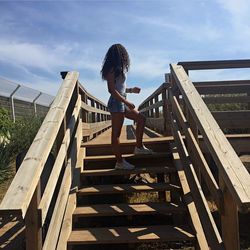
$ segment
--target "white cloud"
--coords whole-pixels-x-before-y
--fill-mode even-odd
[[[61,68],[76,69],[84,69],[97,71],[100,67],[100,63],[89,53],[86,47],[85,50],[78,48],[77,44],[70,44],[49,45],[45,46],[45,45],[27,42],[10,41],[0,40],[0,60],[16,66],[21,67],[26,71],[33,67],[44,70],[45,71],[54,74],[55,69]]]
[[[1,60],[10,63],[18,64],[27,67],[36,67],[42,69],[46,71],[51,72],[53,68],[59,64],[59,58],[55,57],[55,53],[64,51],[63,47],[54,48],[54,54],[52,50],[41,45],[37,44],[27,43],[23,43],[4,41],[0,41],[0,52]]]
[[[143,79],[147,78],[150,79],[158,77],[164,77],[164,73],[166,73],[169,69],[169,65],[170,61],[163,51],[161,54],[156,51],[153,50],[149,53],[144,51],[144,54],[142,50],[142,52],[136,51],[131,59],[132,61],[131,69],[130,73],[132,74],[139,75]]]
[[[250,46],[249,39],[250,41],[250,24],[249,19],[250,5],[250,1],[246,0],[218,0],[218,2],[229,14],[228,19],[231,25],[230,34],[230,36],[233,41],[234,42],[230,45],[232,50],[243,51],[249,52]]]
[[[183,38],[189,40],[198,42],[200,41],[204,41],[204,39],[211,41],[215,41],[215,40],[220,38],[221,37],[220,30],[215,26],[208,20],[203,21],[199,23],[189,22],[183,22],[180,18],[177,23],[166,18],[156,17],[145,17],[139,16],[134,18],[137,20],[135,21],[144,25],[148,25],[152,26],[156,28],[160,28],[163,30],[160,32],[168,32],[170,36],[171,35],[177,35],[172,33],[173,31]]]

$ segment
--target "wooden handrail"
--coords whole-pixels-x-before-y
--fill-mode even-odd
[[[161,84],[153,93],[142,102],[139,106],[139,108],[152,99],[156,97],[154,96],[156,96],[162,93],[162,91],[168,87],[168,83],[165,82]]]
[[[76,168],[76,163],[82,140],[88,140],[110,127],[110,115],[107,111],[107,106],[96,98],[93,98],[80,84],[78,80],[79,72],[66,72],[62,75],[64,80],[53,103],[20,167],[0,206],[0,214],[7,217],[15,215],[25,220],[26,234],[26,249],[38,250],[45,249],[51,250],[55,249],[60,232],[64,212],[70,191],[74,189],[80,179],[80,172]],[[49,176],[46,180],[46,185],[43,193],[41,194],[40,184],[43,180],[42,172],[48,172]],[[55,161],[50,168],[45,164],[52,149],[55,156]],[[42,229],[45,224],[49,227],[45,239],[42,236]],[[88,134],[84,133],[84,129],[87,124],[88,130]],[[88,105],[88,97],[91,101],[91,105]],[[89,120],[88,115],[91,115],[93,119]],[[56,201],[55,205],[52,200]],[[82,116],[84,119],[82,123]]]
[[[167,90],[169,86],[169,82],[165,82],[162,84],[148,97],[139,105],[138,110],[147,118],[146,121],[146,126],[160,133],[166,135],[170,135],[171,133],[170,128],[165,125],[169,124],[167,114],[167,106],[168,102],[167,95]],[[162,94],[162,100],[159,100],[159,95]],[[162,112],[160,115],[160,109],[162,106]]]
[[[209,150],[218,167],[223,178],[239,209],[243,211],[250,209],[250,177],[246,169],[235,152],[205,104],[189,78],[182,66],[171,64],[171,72],[188,107],[191,114],[197,125],[199,130],[203,136]]]
[[[179,62],[178,65],[182,65],[185,70],[199,70],[218,69],[222,69],[241,68],[250,68],[250,60],[246,60],[242,59],[244,60],[227,60],[209,61],[203,61]]]
[[[36,189],[45,163],[54,143],[64,117],[79,76],[79,72],[69,72],[66,77],[53,102],[49,111],[42,124],[21,165],[19,170],[15,176],[6,194],[1,203],[0,208],[0,213],[11,212],[24,218],[34,193]]]

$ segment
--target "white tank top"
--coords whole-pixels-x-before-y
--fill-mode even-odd
[[[116,78],[115,79],[115,89],[121,94],[125,94],[126,90],[126,73],[124,78],[122,75],[120,75]]]

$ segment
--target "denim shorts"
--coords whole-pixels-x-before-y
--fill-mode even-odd
[[[111,97],[109,98],[107,108],[108,106],[108,110],[110,113],[115,112],[120,112],[124,113],[127,108],[127,107],[123,102],[119,101],[115,98],[113,96],[109,96]],[[125,98],[126,98],[126,94],[120,94]]]

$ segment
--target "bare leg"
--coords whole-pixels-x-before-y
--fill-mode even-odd
[[[122,162],[122,157],[120,149],[120,139],[121,129],[123,124],[124,118],[124,113],[118,112],[113,112],[115,113],[111,113],[112,119],[112,132],[111,141],[113,152],[116,158],[117,162]]]
[[[126,110],[125,113],[125,117],[129,119],[134,120],[136,123],[136,147],[141,148],[143,146],[142,141],[143,135],[145,124],[146,118],[136,110]]]

